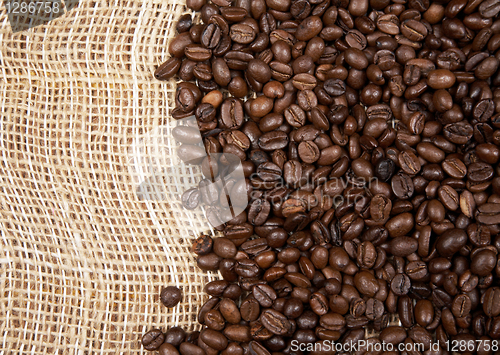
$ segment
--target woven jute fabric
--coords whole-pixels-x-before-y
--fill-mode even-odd
[[[0,354],[143,354],[139,339],[148,329],[181,326],[188,330],[197,329],[196,311],[207,296],[202,293],[203,284],[216,277],[198,269],[190,249],[192,241],[206,226],[203,215],[185,212],[173,197],[200,176],[198,171],[180,167],[173,178],[168,169],[160,176],[169,194],[156,201],[145,199],[139,194],[129,152],[133,144],[159,127],[169,126],[176,81],[160,82],[153,78],[154,69],[168,57],[168,42],[175,34],[175,20],[185,12],[184,0],[98,1],[82,0],[73,10],[45,25],[13,34],[4,7],[0,11],[0,255]],[[161,287],[175,285],[183,289],[183,301],[176,307],[168,310],[158,301]]]

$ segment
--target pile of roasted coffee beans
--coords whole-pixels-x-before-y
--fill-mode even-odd
[[[193,23],[191,15],[182,16],[177,25],[178,34],[167,49],[171,56],[154,74],[161,81],[177,75],[183,81],[177,86],[173,119],[195,115],[208,153],[231,153],[241,159],[247,184],[232,186],[249,195],[250,204],[245,212],[220,227],[223,238],[200,237],[193,246],[200,269],[220,272],[223,279],[206,284],[205,290],[211,297],[200,309],[198,318],[203,330],[188,334],[176,327],[144,336],[157,341],[146,348],[162,355],[322,354],[293,349],[294,341],[304,344],[357,342],[372,334],[367,344],[424,344],[424,350],[407,354],[449,354],[452,344],[467,344],[460,353],[493,354],[500,335],[500,25],[498,0],[224,0],[187,0],[187,7],[201,14],[201,23]],[[192,209],[202,197],[194,190],[189,202]]]

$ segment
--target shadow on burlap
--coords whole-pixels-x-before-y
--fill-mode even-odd
[[[70,12],[40,27],[12,34],[4,6],[0,11],[0,114],[1,122],[0,157],[0,354],[142,354],[139,340],[143,333],[154,327],[181,326],[190,330],[197,329],[196,311],[206,297],[201,288],[212,277],[198,270],[190,250],[191,242],[205,226],[203,216],[184,212],[175,200],[152,201],[140,200],[126,154],[133,140],[162,125],[168,125],[169,113],[173,107],[175,82],[159,82],[153,78],[154,69],[167,58],[167,44],[175,32],[174,22],[183,12],[184,1],[161,0],[145,1],[80,1]],[[172,195],[180,193],[200,176],[199,171],[185,169],[174,177],[164,176],[166,187]],[[181,286],[184,293],[183,301],[175,309],[167,309],[158,302],[160,288],[167,285]]]

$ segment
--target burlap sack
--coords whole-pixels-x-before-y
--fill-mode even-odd
[[[196,311],[205,298],[201,288],[211,277],[196,267],[190,248],[192,239],[206,226],[202,216],[186,212],[172,200],[149,201],[138,194],[128,155],[129,149],[134,140],[163,125],[168,125],[174,97],[175,81],[159,82],[152,76],[156,67],[167,58],[167,45],[175,33],[175,21],[184,11],[184,0],[81,1],[73,10],[43,26],[12,34],[4,6],[0,13],[0,101],[1,107],[0,174],[0,354],[143,354],[140,343],[141,334],[154,327],[181,326],[191,330],[197,328]],[[183,301],[175,309],[168,309],[159,304],[159,291],[165,285],[176,285],[183,289]],[[200,174],[195,170],[184,169],[182,179],[169,179],[167,174],[162,181],[169,192],[176,194]]]

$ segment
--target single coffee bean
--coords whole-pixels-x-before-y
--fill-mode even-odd
[[[310,141],[306,141],[308,142],[301,142],[298,147],[298,150],[299,156],[303,162],[310,164],[315,162],[316,161],[320,158],[320,153],[319,149],[315,143]]]
[[[496,16],[500,11],[500,6],[497,1],[491,0],[486,0],[479,5],[479,12],[482,17],[487,18],[491,18]]]
[[[437,69],[429,72],[427,79],[428,85],[432,88],[437,90],[442,89],[448,89],[454,85],[456,79],[454,74],[450,71],[446,69]]]
[[[281,149],[285,148],[288,144],[289,140],[288,136],[285,132],[281,131],[271,131],[273,132],[264,133],[258,140],[258,144],[260,148],[266,151],[273,151],[277,149]]]
[[[184,207],[189,210],[192,210],[197,208],[201,199],[201,195],[199,189],[196,188],[192,188],[187,190],[183,193],[181,198],[183,206]]]
[[[276,300],[277,296],[275,291],[270,286],[266,285],[255,285],[252,290],[252,293],[261,306],[267,308],[271,307],[274,301]]]
[[[374,276],[370,273],[366,271],[360,271],[355,275],[354,280],[355,287],[363,294],[373,298],[379,289],[379,285],[377,281]]]
[[[179,353],[175,346],[172,346],[174,345],[167,343],[163,343],[158,350],[158,353],[161,355],[178,355]]]
[[[200,332],[200,338],[205,344],[214,349],[217,350],[221,351],[227,348],[228,342],[226,337],[221,333],[217,331],[210,329],[205,329]]]
[[[211,58],[212,52],[210,49],[201,46],[197,44],[189,44],[184,48],[184,53],[188,59],[189,59],[196,62],[202,62],[207,60]]]
[[[229,129],[238,129],[243,123],[244,118],[243,111],[243,107],[240,100],[233,98],[228,98],[222,103],[221,110],[221,120],[225,126]]]
[[[401,152],[398,157],[398,160],[402,170],[406,173],[410,175],[414,175],[418,173],[421,169],[421,164],[417,156],[412,152],[408,150]]]
[[[391,284],[391,289],[397,296],[405,295],[409,292],[411,285],[411,281],[409,277],[405,274],[398,274],[392,279]]]
[[[471,309],[471,302],[470,297],[464,294],[460,294],[462,295],[457,295],[453,301],[452,305],[451,310],[454,316],[458,318],[461,318],[465,316],[470,313]]]
[[[196,239],[193,243],[192,248],[193,252],[198,255],[205,255],[211,252],[212,250],[213,244],[213,240],[210,236],[202,234],[201,236]]]
[[[500,299],[500,288],[496,287],[490,287],[492,288],[488,288],[484,294],[483,309],[486,315],[492,317],[498,316],[500,313],[500,303],[498,302]]]
[[[171,58],[170,58],[159,66],[156,70],[154,74],[155,78],[159,80],[167,80],[171,78],[176,75],[179,70],[181,66],[181,61],[179,58],[173,57]]]
[[[176,287],[174,286],[169,286],[167,287],[162,289],[161,292],[160,297],[162,304],[166,307],[170,308],[174,307],[180,302],[182,295],[181,291]]]
[[[248,25],[240,23],[239,23],[232,25],[230,29],[230,36],[233,41],[237,43],[245,44],[249,44],[250,43],[255,39],[256,35],[255,29]]]
[[[397,16],[393,14],[388,14],[380,16],[377,20],[376,24],[379,30],[387,34],[393,35],[397,35],[400,31],[399,26],[399,20]]]
[[[303,126],[306,122],[306,115],[304,111],[299,105],[293,104],[286,108],[284,112],[284,116],[289,125],[296,128]]]
[[[413,19],[409,19],[404,21],[401,25],[400,29],[402,34],[410,40],[413,41],[420,41],[424,40],[428,33],[427,28],[420,22]]]
[[[152,330],[151,330],[142,337],[142,344],[145,349],[149,351],[151,351],[158,350],[163,343],[165,339],[165,337],[162,331],[158,329],[154,329]]]
[[[379,319],[384,313],[385,308],[383,303],[379,300],[374,298],[370,298],[366,303],[366,309],[365,314],[368,319],[372,320]]]
[[[428,273],[427,269],[427,265],[425,262],[419,261],[413,261],[408,263],[405,267],[405,273],[410,279],[415,280],[421,279],[425,277]]]
[[[255,199],[250,205],[248,215],[248,219],[251,224],[258,226],[264,224],[270,212],[271,207],[269,201],[262,199]]]
[[[262,325],[272,333],[278,335],[283,335],[287,333],[291,330],[292,325],[290,322],[283,314],[272,309],[267,309],[262,312],[260,318]]]
[[[404,327],[408,328],[412,327],[415,322],[414,315],[414,310],[413,303],[410,297],[406,295],[398,297],[398,303],[397,308],[399,316],[401,323]]]
[[[441,256],[447,257],[451,256],[460,250],[466,243],[468,239],[466,232],[460,229],[450,229],[438,237],[436,245],[437,250]]]
[[[473,128],[469,123],[464,121],[459,121],[461,122],[446,125],[443,129],[444,135],[450,142],[457,144],[464,144],[468,142],[472,138],[473,132]]]

